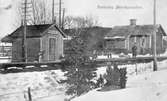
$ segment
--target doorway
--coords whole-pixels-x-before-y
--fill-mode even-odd
[[[49,38],[49,61],[55,61],[56,59],[56,38]]]

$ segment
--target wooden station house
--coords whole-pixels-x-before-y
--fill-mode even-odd
[[[163,39],[166,35],[165,31],[164,30],[161,25],[136,25],[136,19],[131,19],[130,21],[130,25],[122,26],[117,26],[113,27],[113,28],[110,32],[105,35],[105,39],[104,37],[106,43],[105,44],[107,49],[119,49],[126,50],[128,52],[132,52],[132,48],[136,43],[137,49],[137,53],[140,54],[145,54],[149,53],[152,54],[153,52],[153,36],[155,32],[156,34],[156,41],[157,53],[159,54],[165,51],[164,43],[164,39]]]
[[[64,55],[63,50],[63,38],[66,37],[66,36],[60,28],[55,24],[43,24],[41,25],[27,25],[26,45],[27,47],[27,62],[37,62],[35,61],[42,62],[52,62],[56,61],[60,59],[60,57]],[[2,42],[5,42],[12,43],[12,62],[22,62],[23,57],[22,53],[23,55],[22,49],[24,26],[21,26],[18,28],[13,32],[9,35],[5,36],[2,40]]]

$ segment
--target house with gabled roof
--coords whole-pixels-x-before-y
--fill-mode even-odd
[[[62,30],[55,24],[44,24],[40,25],[27,25],[26,45],[27,47],[27,61],[30,62],[38,61],[43,62],[57,61],[64,54],[63,51],[63,38],[67,37],[66,36]],[[12,62],[22,62],[23,60],[23,44],[23,37],[24,27],[22,26],[21,26],[15,30],[15,31],[8,35],[1,39],[2,42],[12,43]]]
[[[136,19],[131,19],[130,21],[130,25],[124,26],[117,26],[113,27],[113,28],[109,33],[108,32],[104,38],[106,42],[106,49],[111,50],[115,49],[120,50],[126,50],[126,52],[132,52],[132,48],[134,45],[135,43],[137,46],[137,50],[138,54],[145,54],[149,53],[152,54],[153,52],[153,34],[156,33],[156,41],[157,53],[159,54],[163,52],[165,50],[163,37],[167,35],[166,34],[164,30],[161,25],[136,25]]]

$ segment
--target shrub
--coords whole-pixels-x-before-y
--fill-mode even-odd
[[[104,85],[109,86],[120,86],[120,88],[125,88],[126,86],[127,77],[126,76],[127,72],[126,68],[124,68],[118,69],[116,64],[115,66],[114,64],[114,68],[108,67],[106,71],[106,75],[105,73],[104,77],[106,80],[108,82]]]
[[[97,80],[96,87],[95,85],[96,88],[101,87],[104,85],[104,79],[102,75],[100,73],[100,76]]]
[[[105,73],[104,78],[105,78],[107,82],[106,83],[107,86],[112,85],[118,86],[119,85],[119,81],[120,75],[119,71],[115,70],[110,67],[108,67],[106,71],[106,75]]]
[[[127,70],[126,68],[122,68],[118,71],[120,71],[120,86],[121,88],[125,88],[126,86],[127,76],[126,78]]]

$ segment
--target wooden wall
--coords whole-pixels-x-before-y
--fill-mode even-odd
[[[22,43],[21,39],[16,39],[12,44],[12,62],[21,62],[22,60]]]
[[[131,52],[132,52],[132,48],[136,42],[137,49],[137,53],[140,54],[142,54],[142,52],[141,52],[143,48],[143,54],[147,54],[146,53],[151,51],[151,46],[152,48],[150,41],[152,41],[150,37],[152,36],[146,36],[140,37],[142,36],[138,37],[130,37],[129,40],[129,49],[127,49]]]
[[[38,61],[38,55],[40,51],[40,38],[28,38],[27,43],[27,51],[28,61],[31,62]]]
[[[165,51],[165,48],[163,46],[163,42],[162,44],[163,38],[162,34],[157,34],[156,39],[157,37],[156,43],[157,41],[156,45],[157,49],[157,54],[159,54]]]
[[[107,49],[115,49],[113,48],[121,49],[125,49],[125,40],[121,40],[117,41],[115,40],[111,40],[113,41],[106,41],[105,45],[106,43],[105,47],[106,46]]]
[[[55,49],[56,47],[55,52],[55,60],[53,61],[59,60],[60,56],[64,55],[63,54],[63,36],[59,33],[61,32],[55,31],[49,31],[52,30],[54,29],[51,29],[47,32],[45,33],[49,33],[44,36],[40,38],[41,42],[41,50],[44,51],[44,55],[42,59],[42,61],[52,61],[54,60],[50,60],[49,57],[49,39],[51,38],[55,38],[56,39],[56,43],[55,46],[56,44]]]
[[[154,45],[153,40],[153,36],[151,35],[147,37],[145,37],[145,43],[143,49],[144,47],[144,54],[151,53],[149,54],[153,54],[153,46],[154,48],[153,43]],[[165,49],[164,50],[163,43],[162,42],[163,38],[162,34],[158,33],[157,32],[156,40],[157,44],[156,42],[157,54],[158,54],[162,53]],[[138,49],[137,51],[139,55],[140,53],[141,55],[142,38],[143,37],[138,37],[136,38],[136,42]],[[134,41],[135,43],[134,39],[135,41],[134,37],[133,37],[129,39],[129,51],[131,52],[132,47],[134,46]]]
[[[125,41],[106,41],[106,48],[108,49],[112,49],[116,48],[121,49],[126,49],[130,52],[132,52],[132,47],[133,47],[135,42],[136,42],[137,48],[137,53],[140,54],[146,54],[148,53],[153,54],[153,36],[151,35],[147,35],[149,36],[140,37],[142,36],[138,37],[127,37]],[[156,36],[157,40],[156,38],[157,42],[156,44],[157,48],[157,54],[159,54],[163,52],[164,52],[165,48],[163,46],[163,41],[162,43],[163,38],[162,34],[158,33],[157,34],[157,38]],[[144,44],[142,43],[143,41],[141,40],[144,40]],[[143,53],[142,51],[143,48]]]
[[[55,53],[53,57],[54,57],[54,60],[50,60],[53,61],[59,60],[60,57],[63,56],[63,37],[57,29],[53,27],[54,28],[51,28],[44,33],[42,37],[36,38],[27,38],[27,52],[28,62],[32,62],[39,61],[39,53],[43,52],[42,56],[41,57],[40,62],[46,62],[50,61],[49,56],[49,39],[51,38],[55,38],[56,42],[54,47],[55,47]],[[15,62],[21,62],[22,60],[22,39],[20,38],[16,39],[12,44],[12,61]]]
[[[28,38],[26,39],[27,43],[27,58],[28,62],[33,62],[38,60],[38,54],[40,50],[40,39],[38,38]],[[19,38],[17,39],[13,42],[12,49],[12,61],[15,62],[21,62],[22,60],[22,40],[23,39]]]

